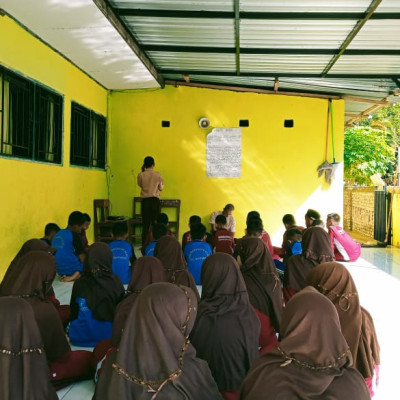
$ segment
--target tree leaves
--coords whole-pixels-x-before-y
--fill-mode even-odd
[[[344,148],[344,176],[346,184],[370,185],[371,185],[370,176],[376,173],[384,174],[389,170],[393,171],[395,160],[395,151],[387,137],[386,130],[380,129],[374,129],[368,126],[356,126],[345,131]]]

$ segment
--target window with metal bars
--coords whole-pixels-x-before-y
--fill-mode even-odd
[[[71,134],[70,161],[71,165],[90,167],[94,167],[104,169],[106,162],[106,118],[99,114],[74,102],[71,103]]]
[[[59,164],[61,163],[62,140],[62,123],[63,101],[62,96],[49,90],[41,85],[0,66],[0,153],[3,155]]]

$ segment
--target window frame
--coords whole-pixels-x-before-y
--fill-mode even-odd
[[[63,123],[64,99],[62,95],[37,82],[0,65],[0,156],[58,165],[62,165]],[[40,103],[44,95],[47,100],[51,99],[53,103],[51,114],[43,113],[40,106],[50,104]],[[39,149],[40,143],[43,138],[47,145],[48,152]],[[43,135],[44,130],[43,123],[43,118],[47,119],[48,131]],[[52,134],[52,138],[47,137]]]
[[[70,165],[80,167],[93,168],[102,170],[106,170],[107,154],[107,118],[104,116],[72,100],[71,105],[71,119]]]

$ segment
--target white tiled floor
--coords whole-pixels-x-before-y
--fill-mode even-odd
[[[400,343],[398,339],[400,328],[400,319],[397,315],[397,306],[400,302],[400,249],[388,247],[389,248],[362,248],[362,257],[357,262],[345,264],[351,272],[358,289],[361,303],[373,316],[381,348],[381,368],[380,383],[376,393],[375,400],[396,400],[398,372],[397,362],[400,358]],[[94,384],[90,381],[84,381],[72,385],[59,391],[58,395],[61,400],[91,400],[94,390]],[[72,287],[72,283],[62,283],[56,280],[54,286],[57,298],[64,304],[69,304]]]

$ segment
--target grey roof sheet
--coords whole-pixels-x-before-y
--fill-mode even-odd
[[[143,50],[164,78],[179,81],[189,80],[198,83],[238,86],[272,90],[275,78],[279,79],[279,91],[290,91],[341,96],[356,96],[368,99],[389,99],[400,87],[400,0],[382,0],[372,15],[353,36],[352,33],[371,5],[371,0],[239,0],[239,19],[235,24],[234,1],[202,0],[197,1],[177,0],[150,1],[112,0],[109,2]],[[361,113],[372,106],[367,103],[355,102],[346,106],[346,112]],[[339,51],[344,54],[332,60]]]

